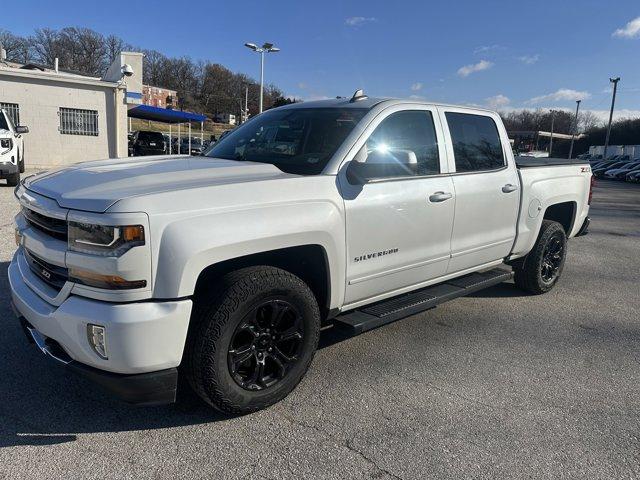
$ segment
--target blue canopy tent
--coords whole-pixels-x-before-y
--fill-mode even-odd
[[[148,105],[139,105],[128,110],[128,117],[146,120],[163,122],[169,124],[169,136],[171,139],[171,124],[178,124],[178,137],[180,140],[180,125],[187,122],[189,126],[189,153],[191,150],[191,122],[200,122],[201,128],[201,142],[203,139],[203,122],[208,118],[204,115],[190,112],[174,110],[156,107]],[[171,142],[169,142],[169,152],[171,155]],[[180,153],[178,147],[178,153]]]

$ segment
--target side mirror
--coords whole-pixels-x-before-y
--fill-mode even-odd
[[[24,134],[29,133],[29,128],[26,126],[19,125],[15,127],[15,129],[17,134]]]
[[[347,172],[347,178],[351,184],[362,184],[374,179],[412,176],[417,173],[418,162],[415,152],[410,150],[402,149],[374,150],[370,152],[366,153],[366,145],[362,148],[350,163]]]

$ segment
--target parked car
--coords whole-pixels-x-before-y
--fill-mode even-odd
[[[206,403],[224,412],[238,414],[262,409],[284,398],[302,379],[314,356],[322,326],[334,323],[359,333],[426,310],[438,304],[514,277],[516,286],[535,295],[550,291],[561,277],[568,247],[567,239],[587,233],[592,177],[586,160],[513,157],[506,130],[498,114],[487,110],[411,101],[368,98],[359,90],[352,98],[293,104],[269,110],[237,128],[197,162],[167,155],[157,162],[131,159],[124,170],[119,160],[84,163],[26,178],[15,194],[22,208],[15,221],[19,246],[8,269],[12,302],[26,332],[46,355],[89,377],[131,403],[154,404],[174,402],[180,375]]]
[[[601,165],[592,168],[593,175],[599,178],[603,177],[606,171],[613,169],[621,168],[629,162],[623,161],[613,161],[611,162],[606,162]]]
[[[180,145],[180,153],[182,154],[201,155],[203,151],[203,146],[200,137],[192,137],[190,143],[188,138],[182,138]]]
[[[639,183],[640,181],[640,169],[637,169],[637,170],[627,173],[625,180],[628,182],[635,183]]]
[[[29,132],[28,127],[21,125],[15,126],[11,118],[4,109],[0,109],[0,178],[6,179],[9,186],[17,186],[20,181],[20,174],[25,172],[25,152],[23,135]]]
[[[131,141],[131,149],[133,156],[161,155],[165,153],[165,141],[162,133],[153,131],[136,131]]]
[[[622,166],[623,167],[609,169],[605,172],[604,177],[610,179],[618,179],[623,180],[627,173],[634,170],[640,166],[640,161],[633,162],[629,162]]]

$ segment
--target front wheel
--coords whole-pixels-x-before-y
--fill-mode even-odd
[[[7,178],[7,184],[8,186],[12,186],[14,187],[18,185],[20,181],[20,173],[15,173],[13,174],[7,175],[6,180]]]
[[[195,307],[185,355],[185,368],[189,384],[204,401],[222,412],[232,414],[244,414],[265,408],[285,398],[303,378],[313,358],[318,342],[320,326],[320,313],[315,297],[307,285],[298,277],[286,271],[272,267],[261,266],[245,268],[224,276],[211,291],[212,298],[199,300]]]
[[[543,220],[538,238],[533,248],[522,263],[514,267],[514,282],[520,288],[534,294],[541,294],[549,291],[554,287],[561,275],[566,257],[567,238],[563,227],[555,221]]]

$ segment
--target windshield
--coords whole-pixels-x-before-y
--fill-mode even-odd
[[[329,160],[344,140],[366,113],[367,109],[343,108],[295,108],[269,111],[244,124],[226,136],[207,152],[205,156],[234,160],[242,160],[273,164],[282,171],[295,174],[312,175],[321,173]]]
[[[5,115],[3,111],[0,111],[0,129],[6,130],[10,130],[9,127],[7,120],[5,119]]]

